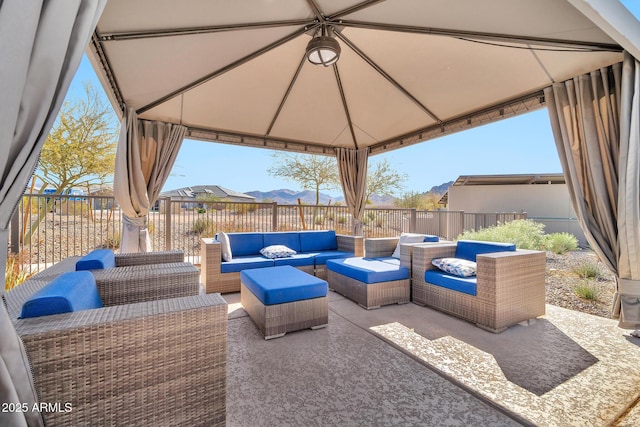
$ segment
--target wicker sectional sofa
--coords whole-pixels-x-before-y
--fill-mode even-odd
[[[203,238],[201,242],[201,280],[207,293],[217,292],[221,293],[240,292],[240,272],[245,269],[270,267],[282,265],[290,265],[308,273],[326,279],[326,261],[330,259],[358,256],[362,256],[364,251],[363,244],[363,237],[336,234],[334,230],[322,230],[318,231],[280,232],[250,233],[227,233],[233,258],[229,261],[223,261],[221,242],[213,238]],[[282,245],[296,251],[295,255],[283,258],[270,259],[261,254],[260,250],[271,245]]]
[[[412,298],[414,303],[431,307],[474,323],[478,326],[493,332],[500,332],[513,325],[545,314],[545,271],[546,257],[544,252],[538,251],[516,249],[514,245],[505,245],[488,242],[459,241],[455,243],[438,243],[414,247],[412,273],[413,281]],[[475,277],[455,277],[440,271],[432,264],[433,259],[454,258],[476,261],[477,271]]]

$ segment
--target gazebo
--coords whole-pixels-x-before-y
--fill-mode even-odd
[[[146,214],[155,201],[185,137],[262,148],[294,151],[337,157],[346,201],[357,223],[363,216],[367,157],[547,106],[573,205],[590,245],[619,279],[615,311],[624,327],[640,326],[640,98],[640,23],[616,0],[502,0],[445,2],[440,0],[249,0],[244,2],[195,0],[186,2],[109,0],[38,1],[4,0],[0,7],[0,52],[3,58],[1,76],[0,132],[3,164],[0,185],[0,259],[6,259],[9,220],[36,164],[37,158],[82,55],[86,51],[115,109],[122,119],[114,191],[128,222],[122,245],[129,250],[146,250]],[[3,390],[29,395],[19,342],[2,306],[0,319],[2,329],[1,364]]]

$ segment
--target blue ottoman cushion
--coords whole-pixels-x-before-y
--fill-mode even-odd
[[[439,270],[427,270],[424,276],[425,282],[456,291],[462,292],[471,295],[476,296],[476,289],[477,281],[475,276],[467,277],[461,277],[448,274]]]
[[[240,273],[241,281],[264,305],[273,305],[326,296],[328,291],[328,285],[326,281],[310,275],[291,266],[278,266],[272,268],[252,269],[244,270]]]
[[[22,307],[21,318],[29,318],[103,307],[93,274],[88,271],[77,271],[75,272],[67,272],[57,277],[25,301]]]
[[[407,279],[409,278],[409,269],[394,262],[387,262],[385,258],[374,258],[352,257],[350,258],[327,260],[327,269],[364,283],[368,284]]]
[[[96,249],[86,255],[76,262],[76,271],[100,269],[113,268],[115,267],[115,257],[114,252],[110,249]]]

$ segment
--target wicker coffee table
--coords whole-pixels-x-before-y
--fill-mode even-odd
[[[270,339],[283,336],[289,332],[310,328],[316,329],[328,326],[328,285],[325,281],[291,266],[277,266],[265,268],[243,270],[240,275],[241,281],[241,303],[264,337]]]

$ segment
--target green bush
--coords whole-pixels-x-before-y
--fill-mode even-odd
[[[574,290],[578,296],[586,300],[595,301],[599,300],[601,293],[601,289],[594,283],[588,282],[584,282],[575,286]]]
[[[603,272],[599,265],[593,262],[584,262],[580,264],[573,267],[571,270],[581,278],[587,278],[585,279],[593,278],[597,279],[603,276]]]
[[[191,230],[194,234],[201,235],[211,228],[212,226],[209,220],[205,218],[197,218],[194,222],[191,228]]]
[[[569,233],[564,232],[562,233],[553,233],[546,236],[544,246],[544,248],[557,254],[563,254],[569,251],[575,250],[578,246],[578,242],[575,236]]]
[[[518,249],[527,249],[540,250],[544,248],[545,239],[544,228],[544,224],[538,223],[532,220],[518,220],[485,228],[477,231],[466,231],[457,237],[456,240],[474,240],[509,243],[514,243]]]

